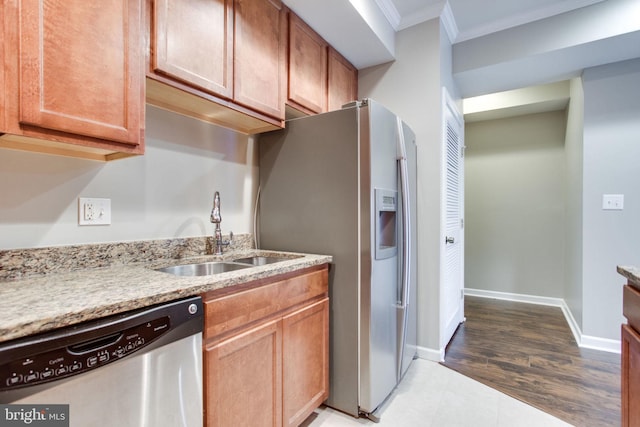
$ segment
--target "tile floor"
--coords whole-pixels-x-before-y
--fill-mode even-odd
[[[435,362],[417,359],[412,364],[404,379],[394,392],[382,411],[380,424],[376,424],[365,419],[357,419],[326,407],[319,408],[302,426],[306,427],[348,427],[352,426],[389,427],[538,427],[571,426],[552,416],[460,374]]]

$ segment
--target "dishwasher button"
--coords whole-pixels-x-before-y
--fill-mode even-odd
[[[48,369],[46,369],[40,373],[40,377],[41,379],[45,379],[50,377],[53,376],[54,372],[54,371],[47,368]]]
[[[6,381],[7,386],[11,386],[16,385],[22,382],[23,376],[20,374],[16,375],[14,374],[13,376],[9,377]]]
[[[28,383],[36,380],[39,378],[39,374],[36,372],[30,372],[25,378],[25,383]]]
[[[86,362],[87,363],[87,367],[92,367],[98,364],[98,357],[96,356],[91,356],[93,357],[89,357]]]

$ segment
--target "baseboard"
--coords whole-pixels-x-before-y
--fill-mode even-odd
[[[564,299],[512,293],[465,288],[463,294],[471,296],[506,300],[518,302],[560,307],[579,347],[615,353],[621,353],[621,342],[617,340],[613,340],[604,338],[583,335],[577,322],[573,316],[569,308]]]
[[[613,353],[621,354],[621,341],[608,339],[604,338],[582,335],[581,340],[580,347],[585,348],[606,351]]]
[[[418,358],[435,362],[443,362],[445,354],[444,349],[438,350],[428,348],[419,346],[417,348],[417,354]]]
[[[564,300],[560,298],[543,297],[531,295],[500,292],[475,289],[465,288],[463,293],[466,295],[472,296],[506,300],[512,301],[560,307],[564,304]]]

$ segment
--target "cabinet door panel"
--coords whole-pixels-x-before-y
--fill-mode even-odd
[[[282,326],[281,321],[272,321],[253,328],[232,338],[206,348],[204,365],[205,383],[205,425],[211,427],[247,426],[258,427],[282,426],[282,358],[281,336]]]
[[[297,426],[309,416],[313,410],[321,404],[328,396],[329,379],[328,368],[328,351],[329,299],[325,299],[304,308],[285,317],[283,321],[283,414],[285,426]]]
[[[357,70],[344,58],[336,51],[332,48],[329,49],[328,70],[328,111],[338,110],[346,103],[357,100]]]
[[[640,335],[627,325],[623,325],[622,330],[622,426],[627,427],[631,426],[634,427],[640,426],[640,407],[637,403],[640,398]]]
[[[6,97],[7,90],[5,86],[5,45],[7,42],[2,30],[0,30],[0,64],[2,65],[0,68],[0,133],[6,129],[5,122],[7,95]],[[5,27],[5,7],[4,2],[0,2],[0,22]]]
[[[286,15],[280,1],[276,0],[234,0],[234,18],[235,26],[234,39],[235,43],[234,56],[234,100],[238,103],[279,119],[284,119],[284,80],[286,47],[285,42]]]
[[[232,98],[233,59],[233,7],[232,0],[156,0],[154,4],[154,51],[153,63],[154,71],[167,74],[186,83],[220,96]]]
[[[141,6],[139,1],[125,0],[108,0],[97,2],[82,0],[51,1],[43,0],[21,0],[20,5],[20,48],[19,65],[20,87],[20,122],[38,127],[135,145],[139,144],[143,108]]]
[[[315,113],[321,113],[326,111],[327,70],[327,43],[295,14],[289,13],[289,74],[288,99]]]

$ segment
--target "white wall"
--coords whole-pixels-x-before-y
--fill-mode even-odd
[[[581,331],[583,327],[583,316],[582,303],[583,305],[582,274],[583,220],[582,203],[583,181],[583,142],[584,110],[584,96],[581,78],[575,78],[570,81],[570,100],[567,110],[567,128],[565,140],[566,198],[566,214],[568,219],[565,229],[565,286],[564,299],[578,327]]]
[[[565,111],[556,111],[494,120],[467,123],[465,127],[465,225],[465,287],[480,290],[559,298],[564,297],[565,263],[565,157],[564,150],[565,128]]]
[[[442,162],[442,82],[451,82],[450,46],[439,20],[432,20],[398,32],[396,40],[396,61],[359,71],[359,98],[370,97],[380,102],[400,116],[409,124],[416,134],[418,150],[418,324],[418,345],[435,355],[440,353],[439,321],[440,277],[440,253]],[[449,87],[451,94],[455,97],[457,92],[455,87]],[[443,68],[449,72],[443,77]]]
[[[147,107],[145,155],[106,163],[8,150],[0,150],[0,249],[30,248],[60,245],[201,236],[212,234],[213,228],[209,221],[214,190],[220,191],[224,235],[231,229],[236,233],[252,232],[252,212],[257,179],[256,148],[251,138],[199,121],[151,107]],[[112,208],[112,226],[78,227],[77,198],[81,197],[111,198]]]
[[[622,286],[624,279],[616,273],[616,265],[640,265],[640,60],[636,59],[585,70],[583,77],[584,99],[584,149],[583,215],[583,331],[585,335],[619,340],[620,325],[623,321],[622,312]],[[602,211],[602,194],[625,194],[624,211]]]

